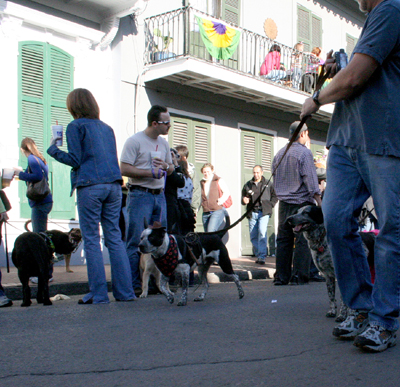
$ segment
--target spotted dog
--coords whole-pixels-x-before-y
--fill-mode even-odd
[[[31,306],[29,280],[30,277],[38,277],[37,302],[46,305],[53,305],[49,298],[49,288],[48,284],[49,274],[49,267],[54,253],[61,254],[70,254],[78,247],[82,237],[79,229],[74,228],[67,233],[56,230],[47,231],[42,233],[26,232],[18,236],[15,242],[12,254],[12,260],[15,266],[18,270],[18,275],[22,285],[23,295],[23,301],[21,306],[26,307]]]
[[[156,266],[151,254],[141,254],[140,261],[140,268],[142,272],[142,293],[140,294],[140,298],[146,298],[148,295],[148,290],[149,286],[150,274],[154,276],[158,289],[160,289],[161,272]],[[166,285],[168,291],[169,287],[168,281]]]
[[[293,228],[294,232],[303,232],[306,239],[307,239],[314,263],[318,270],[322,273],[326,280],[328,295],[330,302],[330,306],[326,316],[329,317],[336,317],[335,321],[340,322],[344,321],[350,311],[341,298],[339,313],[337,316],[337,307],[335,298],[336,278],[331,254],[326,239],[326,231],[323,222],[323,213],[320,207],[309,205],[299,209],[297,214],[288,217],[287,221]],[[373,267],[374,253],[374,243],[375,237],[374,233],[362,233],[360,235],[363,241],[363,247],[371,267]]]
[[[198,263],[198,271],[203,287],[200,295],[193,300],[195,301],[204,301],[209,285],[207,279],[207,273],[212,263],[216,261],[224,272],[235,282],[238,290],[238,294],[240,299],[244,297],[244,293],[238,276],[234,273],[227,249],[221,239],[221,235],[215,234],[211,235],[199,233],[194,235],[198,236],[198,243],[192,244],[190,248],[183,237],[178,235],[168,234],[165,229],[159,222],[154,222],[153,226],[148,227],[145,223],[145,229],[142,234],[138,249],[144,254],[151,254],[157,267],[161,271],[160,290],[166,297],[169,303],[174,303],[174,294],[166,287],[172,274],[182,277],[182,296],[177,306],[185,306],[187,303],[187,295],[190,271],[194,269]]]

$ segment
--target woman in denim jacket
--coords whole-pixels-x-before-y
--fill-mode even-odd
[[[66,133],[68,152],[61,151],[55,144],[56,139],[52,139],[48,154],[60,162],[72,167],[71,176],[71,195],[77,188],[77,201],[80,224],[83,237],[90,292],[79,300],[79,304],[108,303],[107,285],[100,242],[99,224],[101,223],[105,239],[105,244],[109,251],[111,267],[113,295],[117,301],[129,301],[135,298],[132,286],[130,265],[122,239],[118,223],[121,204],[122,192],[121,187],[122,179],[118,163],[115,137],[112,128],[99,119],[99,107],[93,95],[87,89],[75,89],[67,96],[67,107],[74,119],[67,127]]]

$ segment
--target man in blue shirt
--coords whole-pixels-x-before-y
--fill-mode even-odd
[[[327,168],[327,186],[324,197],[323,206],[328,242],[333,256],[337,278],[344,302],[356,312],[333,330],[333,335],[340,338],[355,338],[354,345],[363,349],[382,351],[396,344],[396,332],[399,327],[400,257],[400,101],[397,94],[400,89],[400,0],[358,0],[361,10],[369,14],[348,66],[338,72],[327,87],[304,102],[301,117],[310,115],[318,110],[320,105],[336,102],[335,108],[328,134],[327,145],[330,149]],[[358,227],[357,220],[363,204],[372,194],[381,230],[376,240],[375,253],[375,282],[372,286],[367,259],[361,245],[361,240],[357,232]],[[336,71],[330,51],[327,61],[332,73]]]

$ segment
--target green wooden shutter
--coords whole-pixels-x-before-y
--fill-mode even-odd
[[[358,41],[358,39],[348,34],[346,34],[346,52],[348,56],[349,60],[355,47]]]
[[[240,24],[240,0],[222,0],[221,9],[221,19],[234,25],[239,26]],[[231,68],[235,69],[239,69],[239,64],[240,42],[237,48],[230,59],[222,61],[219,61],[224,65]]]
[[[73,88],[73,58],[64,51],[45,43],[39,42],[21,42],[19,46],[20,51],[19,60],[19,78],[20,82],[19,93],[19,143],[25,136],[33,139],[49,164],[49,181],[52,191],[54,203],[49,218],[66,219],[75,218],[75,199],[69,197],[70,188],[69,167],[59,163],[48,156],[46,152],[50,142],[51,134],[51,126],[57,122],[64,126],[64,133],[67,125],[72,119],[66,107],[66,97]],[[19,191],[21,206],[21,217],[30,218],[31,211],[25,194],[26,190],[25,184],[19,183]],[[27,164],[27,158],[20,153],[20,165],[25,168]],[[65,136],[62,150],[67,151]]]
[[[169,132],[169,142],[174,147],[178,145],[187,145],[189,152],[189,161],[195,165],[196,173],[200,181],[202,177],[201,167],[206,163],[211,161],[210,142],[211,123],[207,122],[203,122],[186,117],[176,116],[171,113],[171,128]],[[196,231],[203,231],[202,218],[202,212],[201,208],[197,215]]]
[[[298,5],[298,16],[297,25],[298,41],[303,41],[304,45],[304,52],[310,52],[315,47],[322,47],[322,19],[314,14],[311,13],[311,11],[304,7]]]

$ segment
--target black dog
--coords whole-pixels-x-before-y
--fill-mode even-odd
[[[326,315],[328,317],[335,317],[337,314],[336,321],[339,322],[344,321],[348,313],[348,309],[341,299],[341,304],[338,316],[335,297],[335,287],[336,278],[331,254],[326,239],[326,231],[323,222],[323,213],[320,207],[309,205],[299,209],[297,214],[288,217],[287,221],[293,228],[293,232],[303,232],[306,239],[307,239],[314,263],[318,270],[322,273],[326,280],[328,295],[330,302],[330,307]],[[361,232],[360,235],[363,242],[363,248],[367,257],[371,269],[373,267],[374,255],[374,249],[375,235],[371,232],[367,233]]]
[[[29,278],[38,276],[37,302],[46,305],[53,305],[49,298],[49,289],[48,285],[49,275],[49,267],[54,253],[63,254],[71,254],[78,246],[82,238],[80,229],[74,228],[67,233],[55,230],[40,233],[26,232],[22,234],[16,239],[12,255],[12,260],[15,266],[18,270],[18,275],[23,288],[23,303],[20,305],[26,307],[31,305],[31,293],[29,285]]]
[[[234,273],[227,249],[221,239],[221,235],[214,234],[210,235],[200,233],[196,234],[192,233],[194,239],[198,239],[188,243],[189,236],[184,237],[172,234],[169,235],[159,222],[154,222],[153,226],[149,227],[145,224],[145,229],[142,234],[139,248],[142,253],[150,253],[157,267],[162,273],[160,281],[160,290],[171,304],[174,302],[174,295],[166,286],[172,273],[182,276],[182,296],[178,306],[183,306],[187,304],[187,294],[189,282],[189,275],[191,270],[198,266],[198,273],[204,287],[201,293],[194,301],[203,301],[207,293],[208,287],[207,274],[208,270],[213,262],[217,261],[223,272],[229,276],[235,283],[238,290],[238,294],[240,299],[244,297],[244,293],[238,276]]]

